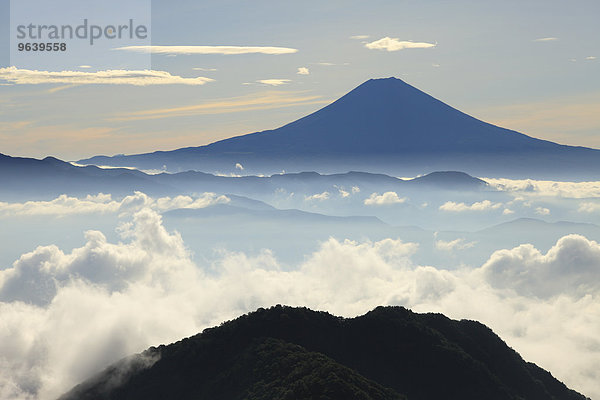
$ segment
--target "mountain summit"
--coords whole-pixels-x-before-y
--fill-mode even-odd
[[[140,355],[123,360],[65,394],[60,400],[79,400],[228,399],[293,399],[436,400],[441,399],[486,400],[586,400],[584,396],[568,388],[546,371],[531,363],[526,362],[487,327],[475,321],[454,321],[440,314],[417,314],[401,307],[379,307],[360,317],[347,319],[307,309],[278,306],[268,309],[262,309],[173,344],[150,349]]]
[[[555,149],[557,144],[532,138],[516,132],[500,128],[473,118],[447,105],[397,78],[370,79],[333,103],[312,114],[277,129],[233,138],[214,143],[204,148],[216,152],[236,151],[243,152],[261,152],[274,155],[282,151],[297,155],[335,154],[340,155],[390,155],[418,153],[440,153],[476,151],[490,153],[518,148],[525,149],[542,148]]]
[[[589,171],[590,165],[600,166],[600,151],[586,148],[566,146],[534,138],[478,120],[434,98],[397,78],[370,79],[331,104],[307,116],[276,129],[231,138],[204,146],[129,156],[99,157],[78,161],[87,164],[98,164],[144,168],[160,168],[164,165],[171,171],[194,169],[210,172],[215,170],[226,171],[233,169],[236,163],[241,163],[254,172],[317,170],[321,172],[341,172],[353,169],[404,175],[429,172],[435,170],[462,170],[472,174],[486,174],[512,176],[527,173],[528,177],[565,175]]]

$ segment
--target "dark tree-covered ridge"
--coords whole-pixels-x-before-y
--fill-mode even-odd
[[[524,360],[484,324],[467,320],[456,321],[439,314],[416,314],[402,307],[379,307],[362,316],[346,319],[304,308],[294,308],[279,305],[268,309],[260,309],[170,345],[150,348],[140,355],[125,359],[65,394],[60,400],[89,399],[133,400],[140,399],[224,399],[400,399],[421,400],[447,399],[550,400],[582,400],[587,399],[557,380],[548,372]]]

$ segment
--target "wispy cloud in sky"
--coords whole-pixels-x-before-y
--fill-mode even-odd
[[[405,49],[422,48],[431,48],[436,46],[436,44],[423,42],[402,41],[397,38],[384,37],[378,40],[364,44],[367,49],[385,50],[389,52],[401,50]]]
[[[259,83],[271,86],[278,86],[286,84],[292,81],[288,79],[265,79],[263,80],[258,80]]]
[[[0,122],[0,133],[6,133],[14,131],[20,129],[25,128],[31,125],[32,125],[33,121],[15,121],[11,122]]]
[[[154,85],[179,84],[190,85],[203,85],[214,80],[206,77],[186,78],[171,74],[165,71],[143,70],[109,70],[93,72],[71,71],[43,71],[23,69],[19,69],[15,67],[10,67],[6,68],[0,68],[0,80],[16,84],[51,84],[55,83],[64,84],[108,84],[141,86]]]
[[[297,74],[302,75],[309,75],[310,73],[309,69],[306,67],[299,67],[297,70]]]
[[[158,54],[177,55],[206,54],[236,55],[243,54],[265,54],[270,55],[291,54],[299,51],[293,48],[280,47],[240,46],[127,46],[114,49],[133,52]]]
[[[217,114],[259,110],[287,107],[298,105],[321,104],[328,103],[328,100],[321,99],[320,96],[310,95],[302,95],[292,92],[267,92],[259,95],[231,98],[187,106],[172,108],[165,108],[146,110],[119,115],[114,118],[116,120],[135,120],[154,119],[207,114]]]
[[[545,42],[556,41],[559,39],[555,37],[542,37],[544,38],[540,38],[533,40],[536,42]]]
[[[350,39],[359,40],[361,40],[366,39],[370,37],[369,35],[353,35],[355,36],[350,36]]]
[[[325,62],[318,62],[313,64],[326,67],[335,66],[347,66],[351,64],[347,62],[340,63],[326,62]]]

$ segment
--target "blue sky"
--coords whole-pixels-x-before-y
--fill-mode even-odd
[[[151,54],[152,70],[168,74],[169,84],[154,85],[110,84],[113,75],[99,79],[105,66],[92,65],[69,68],[86,73],[90,83],[65,80],[61,83],[46,83],[43,77],[32,82],[30,69],[18,65],[12,71],[7,39],[0,42],[0,148],[0,152],[8,155],[39,157],[52,155],[71,160],[98,154],[135,153],[206,144],[222,138],[278,127],[326,105],[369,78],[395,76],[475,117],[534,136],[569,144],[600,147],[600,29],[596,20],[600,14],[600,3],[596,1],[328,1],[283,2],[279,1],[152,1],[152,46],[206,46],[273,47],[289,49],[281,54]],[[9,37],[9,0],[0,0],[1,36]]]

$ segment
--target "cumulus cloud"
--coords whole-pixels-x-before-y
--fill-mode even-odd
[[[110,194],[87,195],[83,198],[71,197],[63,194],[53,200],[45,201],[28,201],[24,203],[14,203],[0,202],[0,215],[26,215],[30,216],[43,215],[55,215],[59,216],[81,214],[93,214],[134,212],[144,208],[149,208],[159,211],[165,211],[173,209],[184,208],[196,209],[218,204],[228,203],[230,199],[226,196],[213,193],[205,193],[199,196],[187,196],[165,197],[154,199],[141,192],[136,192],[132,195],[128,195],[119,201],[113,200]]]
[[[38,305],[48,305],[57,294],[57,289],[65,283],[75,279],[90,281],[108,291],[113,292],[123,289],[129,281],[149,282],[155,279],[163,279],[162,286],[170,283],[169,271],[180,267],[180,262],[189,267],[187,251],[179,234],[168,234],[161,224],[161,217],[155,212],[147,209],[135,213],[132,223],[122,225],[119,230],[123,238],[133,238],[132,242],[127,245],[107,243],[106,237],[100,231],[89,231],[85,233],[86,245],[67,255],[55,246],[42,246],[30,253],[25,254],[9,269],[0,272],[0,301],[21,301]],[[40,268],[41,259],[48,262]],[[165,257],[168,263],[161,263]],[[147,265],[153,265],[150,270]]]
[[[309,69],[306,67],[298,67],[297,72],[297,74],[302,75],[309,75],[310,73]]]
[[[536,214],[543,215],[548,215],[550,214],[550,210],[548,208],[542,207],[536,207],[535,212]]]
[[[295,288],[294,280],[309,275],[310,285],[319,293],[333,293],[334,283],[323,279],[333,272],[339,272],[331,259],[347,263],[347,273],[343,277],[350,290],[340,297],[349,300],[360,298],[362,290],[352,284],[359,279],[367,284],[383,279],[388,272],[369,271],[371,266],[360,260],[365,259],[380,263],[400,263],[417,249],[415,245],[389,239],[374,243],[337,242],[333,239],[323,244],[324,251],[312,255],[297,272],[284,271],[268,250],[255,257],[238,254],[228,254],[211,268],[218,273],[211,277],[193,264],[180,236],[165,230],[157,213],[144,209],[135,215],[131,224],[122,229],[122,238],[130,242],[114,244],[108,242],[102,233],[94,231],[86,233],[86,245],[66,253],[54,246],[40,247],[20,258],[11,269],[0,271],[0,317],[4,323],[0,325],[0,353],[4,358],[0,366],[0,399],[56,398],[59,394],[109,363],[153,344],[170,342],[257,307],[278,303],[289,289],[295,294],[285,302],[301,304],[302,292]],[[275,285],[270,293],[264,291],[264,284]],[[253,293],[249,298],[239,298],[240,293]],[[373,277],[363,278],[368,273]]]
[[[530,245],[495,252],[482,267],[471,270],[439,270],[432,267],[415,265],[410,261],[418,245],[394,239],[370,242],[328,240],[296,267],[283,266],[268,249],[255,256],[226,252],[214,264],[202,267],[193,263],[179,234],[165,230],[157,213],[143,208],[121,230],[121,242],[109,243],[101,232],[87,232],[86,245],[66,252],[54,246],[42,246],[24,255],[10,268],[0,272],[0,355],[0,398],[9,400],[53,398],[96,371],[124,356],[161,343],[168,343],[256,308],[277,304],[301,305],[345,316],[356,316],[378,305],[403,305],[420,312],[442,312],[453,318],[477,319],[488,325],[528,360],[534,361],[568,384],[592,397],[600,395],[597,385],[600,368],[600,341],[596,334],[600,321],[599,286],[597,282],[600,263],[600,248],[597,243],[575,235],[564,237],[544,255]]]
[[[293,48],[266,46],[268,47],[254,46],[127,46],[114,49],[116,50],[143,53],[174,55],[209,54],[233,55],[248,54],[261,54],[272,55],[291,54],[299,51]]]
[[[265,79],[263,80],[259,80],[256,82],[263,84],[271,86],[278,86],[286,84],[292,81],[289,79]]]
[[[389,205],[394,204],[398,204],[406,202],[407,198],[406,197],[400,198],[396,192],[386,192],[380,195],[377,193],[372,193],[368,198],[364,200],[364,205],[374,206]]]
[[[528,179],[522,180],[515,180],[500,178],[481,178],[500,191],[510,192],[522,196],[528,195],[569,198],[577,198],[600,197],[600,181],[576,182],[537,180]]]
[[[350,192],[347,191],[342,188],[338,188],[338,191],[340,195],[342,198],[346,198],[350,196]]]
[[[513,289],[522,295],[546,297],[567,293],[580,297],[600,291],[600,282],[598,278],[600,271],[600,246],[595,241],[591,241],[582,236],[573,234],[562,238],[544,255],[530,244],[524,244],[513,249],[496,251],[482,267],[482,272],[486,275],[486,280],[496,287]]]
[[[329,199],[330,197],[330,193],[326,191],[321,193],[311,195],[309,196],[305,196],[305,201],[324,201]]]
[[[582,203],[581,203],[578,209],[578,212],[589,213],[594,213],[600,211],[600,204],[592,202],[584,202]]]
[[[243,171],[244,169],[243,165],[240,163],[236,163],[235,168],[239,170]]]
[[[478,211],[496,210],[500,208],[504,205],[501,203],[495,203],[488,200],[484,200],[480,202],[475,202],[469,205],[463,202],[457,203],[458,202],[449,201],[440,206],[439,210],[443,211],[452,212]]]
[[[459,238],[450,241],[438,240],[435,241],[435,245],[436,249],[450,252],[456,250],[462,250],[474,247],[477,242],[468,242],[463,238]]]
[[[214,80],[206,77],[186,78],[171,74],[165,71],[145,70],[107,70],[94,72],[72,71],[43,71],[23,69],[19,69],[15,67],[8,67],[6,68],[0,68],[0,79],[15,84],[50,84],[54,83],[67,84],[104,84],[127,85],[141,86],[156,85],[178,84],[191,85],[203,85]]]
[[[360,190],[357,186],[353,186],[352,188],[347,190],[346,188],[335,185],[334,186],[338,191],[339,193],[342,198],[347,198],[351,196],[360,192]]]
[[[173,333],[191,322],[182,320],[179,328],[171,329],[167,326],[148,326],[148,310],[167,318],[169,312],[158,304],[144,303],[153,296],[166,300],[165,294],[181,288],[182,279],[194,279],[198,271],[193,265],[179,235],[167,233],[161,225],[160,218],[156,213],[147,210],[137,213],[132,225],[123,231],[123,238],[132,237],[128,244],[109,244],[102,233],[93,231],[86,233],[86,245],[66,254],[55,246],[40,247],[17,260],[12,268],[0,272],[0,314],[3,321],[10,323],[0,326],[0,352],[3,356],[0,375],[0,398],[7,399],[38,398],[55,398],[69,386],[96,371],[100,365],[112,362],[133,350],[131,340],[146,342],[152,336],[157,339],[169,331]],[[180,307],[171,303],[172,311]],[[137,330],[146,325],[144,332]]]
[[[378,40],[364,44],[367,49],[385,50],[389,52],[401,50],[405,49],[424,48],[431,48],[436,46],[436,44],[423,42],[402,41],[397,38],[384,37]]]

